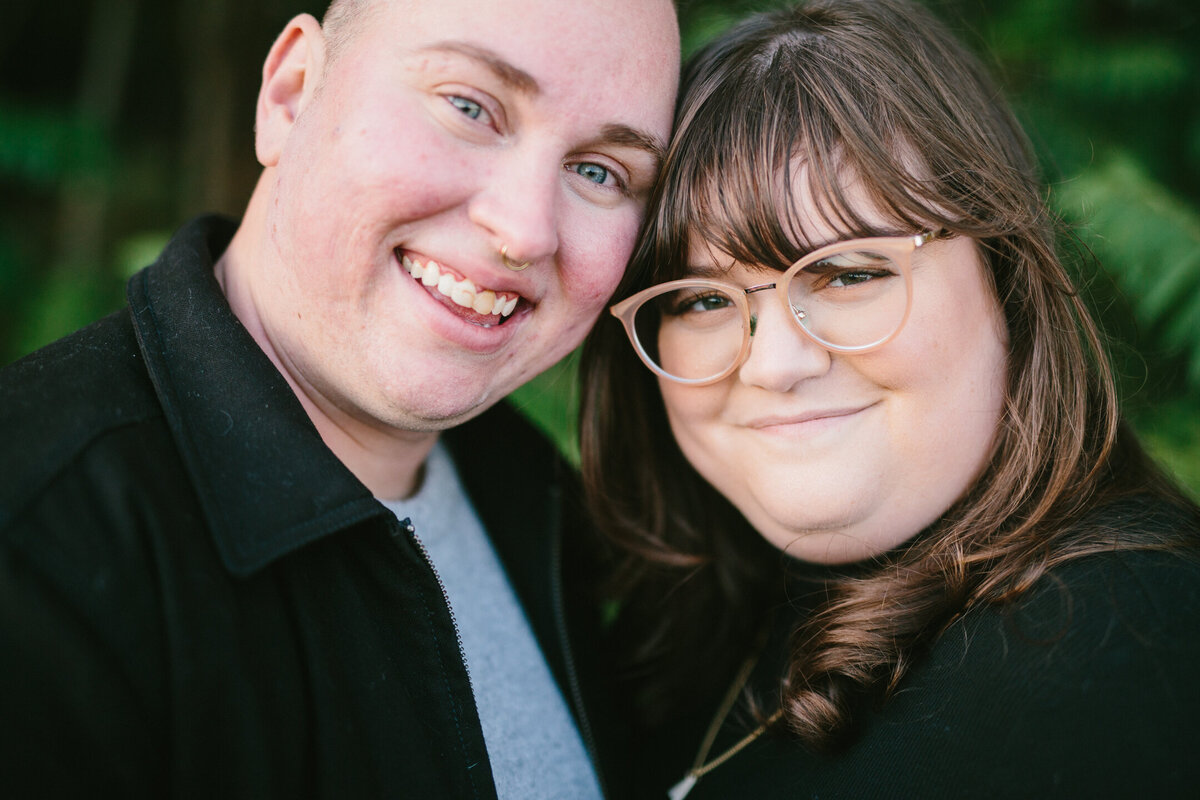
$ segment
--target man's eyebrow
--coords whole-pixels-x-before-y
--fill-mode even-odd
[[[510,63],[493,51],[481,46],[460,41],[448,40],[420,48],[419,52],[438,51],[456,53],[481,63],[491,71],[503,82],[520,93],[533,96],[540,93],[540,86],[533,76]]]
[[[654,159],[654,169],[657,174],[665,156],[665,144],[658,138],[650,134],[623,124],[611,123],[603,127],[599,139],[604,142],[621,146],[628,146],[646,151]]]
[[[540,86],[533,76],[512,64],[492,50],[475,44],[453,40],[446,40],[422,48],[417,52],[449,52],[461,55],[481,63],[516,91],[532,96],[540,93]],[[632,147],[645,151],[652,157],[656,174],[665,157],[666,144],[655,136],[624,124],[611,123],[603,126],[598,140],[605,143]]]

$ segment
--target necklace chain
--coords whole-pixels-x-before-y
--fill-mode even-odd
[[[700,778],[730,759],[762,735],[768,728],[783,716],[783,708],[779,709],[753,731],[706,764],[705,761],[719,731],[750,676],[757,662],[757,652],[745,660],[712,719],[701,744],[692,767],[682,779],[670,789],[668,793],[670,800],[683,800],[695,785]]]

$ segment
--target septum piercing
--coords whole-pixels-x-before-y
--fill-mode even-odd
[[[531,265],[531,261],[517,262],[508,256],[508,244],[503,244],[499,251],[502,263],[506,267],[510,270],[517,272],[522,271]]]

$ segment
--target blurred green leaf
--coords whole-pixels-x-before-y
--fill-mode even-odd
[[[728,28],[743,15],[735,10],[710,5],[701,8],[694,12],[688,21],[688,25],[681,31],[682,51],[685,59],[713,38]]]
[[[1121,41],[1100,46],[1094,43],[1054,48],[1048,67],[1049,77],[1055,90],[1061,95],[1082,97],[1098,102],[1115,105],[1128,102],[1144,103],[1158,96],[1165,96],[1180,90],[1191,73],[1187,57],[1171,44],[1158,41]]]
[[[1176,398],[1159,404],[1151,413],[1147,413],[1134,420],[1139,433],[1153,456],[1161,464],[1185,487],[1194,498],[1200,501],[1200,417],[1197,413],[1195,402],[1186,398]]]
[[[1078,0],[1061,0],[1055,3],[1042,0],[1015,0],[996,7],[987,17],[984,33],[992,53],[1004,61],[1039,61],[1059,47],[1078,30],[1077,20],[1080,13]]]
[[[120,296],[110,280],[94,271],[55,270],[51,277],[24,308],[25,312],[15,333],[15,352],[8,355],[14,358],[43,346],[97,319],[116,308]]]
[[[509,403],[553,440],[568,461],[574,464],[580,463],[580,445],[578,439],[577,409],[578,405],[578,362],[580,358],[580,350],[576,349],[552,367],[509,395]]]
[[[1153,344],[1184,355],[1188,364],[1188,385],[1194,390],[1200,390],[1200,295],[1200,213],[1152,178],[1127,153],[1115,152],[1075,179],[1058,186],[1054,197],[1060,213],[1082,225],[1081,231],[1100,259],[1132,301],[1136,317]]]
[[[577,380],[579,353],[578,348],[552,368],[515,391],[509,397],[509,402],[555,442],[559,449],[572,464],[578,465],[580,459],[577,432],[578,385]]]
[[[115,260],[115,273],[122,280],[127,279],[144,267],[148,266],[156,260],[170,238],[170,231],[149,231],[127,237],[118,244]]]
[[[33,109],[17,103],[0,100],[0,176],[25,182],[38,186],[52,186],[68,176],[87,173],[109,173],[113,159],[112,145],[97,123],[63,109]]]

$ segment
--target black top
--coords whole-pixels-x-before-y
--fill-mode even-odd
[[[16,797],[495,797],[489,763],[455,629],[439,583],[414,541],[325,446],[285,381],[233,315],[211,271],[233,232],[234,223],[210,217],[183,228],[155,264],[129,281],[129,307],[0,371],[0,663],[0,794]],[[560,590],[578,585],[560,574],[562,529],[577,530],[559,481],[565,472],[553,448],[508,408],[498,407],[445,436],[465,486],[499,554],[587,743],[594,739],[579,706],[587,680],[578,675],[565,640],[566,616],[588,605]],[[502,469],[464,455],[481,439],[504,456]]]
[[[862,711],[850,746],[832,755],[813,755],[785,733],[769,733],[698,781],[687,799],[736,798],[1017,798],[1200,797],[1200,604],[1200,564],[1186,556],[1148,552],[1124,552],[1085,557],[1056,568],[1014,605],[977,608],[953,624],[907,674],[889,703]],[[711,699],[644,738],[645,797],[661,797],[690,767],[716,704]],[[750,681],[772,710],[776,709],[785,638],[797,618],[781,612],[771,642]],[[742,705],[728,720],[710,753],[712,759],[757,726]],[[1150,506],[1127,513],[1130,525],[1144,524]]]

